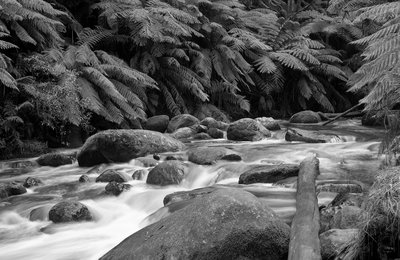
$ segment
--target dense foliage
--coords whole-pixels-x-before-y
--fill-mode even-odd
[[[6,148],[10,138],[14,140],[38,138],[51,134],[60,140],[73,125],[88,130],[93,126],[100,127],[98,121],[110,122],[106,127],[130,127],[132,120],[144,120],[151,115],[190,113],[203,116],[212,116],[225,120],[248,116],[270,115],[284,117],[300,110],[309,109],[331,112],[344,111],[357,101],[352,92],[366,97],[361,100],[371,110],[395,107],[399,98],[399,46],[399,1],[362,0],[302,1],[260,0],[256,1],[220,0],[151,0],[147,1],[123,0],[75,1],[49,0],[0,0],[0,140],[0,149]],[[34,125],[35,131],[20,131],[23,124]]]

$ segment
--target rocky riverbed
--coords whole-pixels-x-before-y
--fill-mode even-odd
[[[317,180],[318,198],[321,210],[321,231],[327,231],[321,238],[321,245],[334,252],[332,241],[355,234],[352,218],[358,213],[357,197],[369,188],[379,166],[378,149],[383,130],[362,127],[359,120],[340,121],[325,127],[315,124],[295,124],[284,121],[254,120],[241,120],[230,125],[209,119],[202,122],[188,117],[166,123],[152,122],[153,130],[167,130],[168,134],[138,130],[109,131],[91,139],[81,150],[66,151],[38,158],[0,162],[0,259],[99,259],[123,259],[161,256],[183,258],[218,258],[233,259],[238,257],[261,258],[267,254],[273,259],[285,259],[287,251],[291,220],[295,212],[296,179],[299,163],[310,153],[316,154],[320,161],[320,174]],[[336,195],[350,193],[354,195],[342,200]]]

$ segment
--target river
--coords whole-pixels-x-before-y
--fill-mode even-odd
[[[229,142],[225,140],[201,141],[189,143],[187,147],[208,146],[223,146],[238,152],[243,158],[243,162],[221,162],[211,166],[202,166],[191,164],[188,174],[180,185],[163,187],[147,185],[144,180],[130,180],[132,188],[117,197],[101,195],[106,184],[93,182],[99,173],[95,170],[88,174],[92,181],[88,183],[78,183],[79,176],[86,173],[91,169],[78,167],[77,163],[56,168],[32,166],[24,167],[14,161],[0,161],[0,182],[23,181],[30,176],[41,179],[45,184],[29,189],[26,194],[0,200],[0,260],[54,260],[97,259],[128,236],[165,215],[163,209],[163,198],[172,192],[195,189],[216,184],[237,185],[240,174],[251,164],[300,163],[308,153],[316,153],[320,161],[321,174],[318,178],[318,183],[331,182],[356,182],[366,186],[370,186],[379,166],[378,148],[380,139],[384,134],[383,130],[361,126],[360,121],[351,119],[337,122],[329,126],[324,127],[316,125],[301,127],[327,133],[336,134],[341,138],[342,142],[322,144],[290,143],[284,140],[284,130],[274,132],[272,138],[257,142]],[[262,198],[283,218],[289,223],[295,211],[295,188],[296,178],[288,178],[277,185],[263,184],[248,185],[248,188],[262,191]],[[52,224],[46,217],[52,205],[62,200],[72,198],[77,199],[87,206],[95,218],[92,222],[61,224]],[[130,163],[104,165],[104,169],[117,169],[128,176],[138,169],[146,169],[133,159]],[[331,200],[335,194],[321,193],[319,197],[320,203]],[[167,154],[185,157],[185,152]],[[34,163],[35,157],[27,160]],[[281,124],[287,126],[286,121]]]

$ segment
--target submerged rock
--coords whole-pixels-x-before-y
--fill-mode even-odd
[[[290,118],[289,122],[292,123],[318,123],[322,121],[320,115],[316,112],[308,110],[304,111],[302,111],[295,114]]]
[[[155,185],[159,185],[163,186],[167,185],[178,184],[182,181],[187,170],[183,163],[179,161],[166,161],[159,164],[150,171],[147,178],[146,183]]]
[[[148,130],[160,132],[162,133],[165,132],[168,126],[169,122],[169,116],[165,115],[159,115],[148,118],[148,119],[146,123],[145,128]]]
[[[338,135],[328,134],[321,134],[317,132],[304,130],[296,129],[288,129],[285,136],[285,140],[290,142],[295,141],[310,143],[332,143],[341,142],[341,140]]]
[[[292,177],[298,176],[299,170],[299,165],[286,164],[282,165],[257,165],[248,170],[239,176],[239,184],[265,183],[274,183],[287,178]]]
[[[225,148],[219,147],[197,147],[199,148],[194,148],[189,150],[188,153],[188,160],[194,163],[202,165],[210,165],[216,163],[217,160],[219,160],[225,156],[229,154],[235,153],[231,150]]]
[[[56,167],[64,165],[71,164],[75,161],[74,160],[72,156],[68,154],[58,153],[48,153],[50,154],[45,154],[41,156],[37,159],[38,164],[42,166],[47,166]]]
[[[38,186],[43,183],[42,182],[40,179],[32,177],[27,177],[25,180],[25,181],[23,185],[24,187],[29,188],[34,186]]]
[[[90,180],[88,176],[84,174],[85,175],[81,175],[79,179],[79,182],[83,183],[87,182],[91,181]]]
[[[6,198],[10,196],[20,195],[25,193],[27,192],[26,188],[22,185],[16,182],[11,182],[9,183],[0,183],[0,199]]]
[[[105,190],[106,194],[110,194],[116,196],[120,195],[123,191],[131,190],[130,189],[132,186],[128,184],[119,183],[114,181],[113,181],[111,182],[110,182],[106,185]]]
[[[63,201],[53,206],[49,212],[49,220],[50,220],[55,223],[72,222],[88,221],[92,220],[92,216],[88,208],[83,204],[79,202],[75,201]]]
[[[143,180],[147,172],[145,171],[147,170],[141,169],[139,170],[137,170],[133,173],[132,178],[134,180]]]
[[[101,258],[101,260],[134,259],[268,259],[272,260],[279,259],[287,259],[290,230],[289,226],[277,217],[274,212],[250,193],[237,189],[228,189],[218,190],[195,200],[190,204],[155,223],[140,230],[127,238]]]
[[[351,241],[357,238],[359,230],[357,229],[331,229],[319,235],[320,238],[321,254],[323,260],[337,259],[335,257],[340,253],[344,246],[348,245]]]
[[[172,133],[178,129],[184,127],[189,127],[200,123],[200,121],[195,117],[189,114],[182,114],[174,117],[170,120],[168,125],[167,130],[168,133]]]
[[[220,159],[222,160],[229,161],[241,161],[242,159],[242,157],[240,155],[236,154],[228,154],[224,156]]]
[[[111,169],[104,171],[101,175],[96,178],[96,182],[111,182],[113,181],[119,183],[126,182],[127,180],[123,174]]]
[[[108,130],[96,134],[92,136],[86,141],[78,155],[78,162],[81,167],[87,167],[102,163],[119,162],[126,162],[138,157],[145,156],[149,154],[160,153],[171,151],[177,151],[183,149],[184,145],[179,141],[168,136],[157,132],[145,130]]]
[[[244,118],[230,124],[227,130],[227,136],[228,140],[239,141],[258,141],[271,136],[271,134],[262,124],[257,121],[253,119],[248,118]]]

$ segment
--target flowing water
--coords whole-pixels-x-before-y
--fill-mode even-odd
[[[97,183],[93,181],[102,170],[110,168],[123,172],[129,178],[136,169],[146,169],[133,159],[130,163],[103,165],[94,169],[78,167],[77,163],[54,168],[22,165],[13,161],[0,162],[0,182],[23,181],[30,176],[40,178],[45,184],[32,188],[25,194],[0,200],[0,260],[30,259],[53,260],[97,259],[129,235],[169,214],[170,209],[163,208],[163,197],[173,192],[193,189],[217,184],[232,185],[246,189],[262,199],[289,223],[295,211],[295,188],[296,178],[288,178],[277,185],[265,184],[237,185],[240,174],[254,164],[300,163],[308,153],[316,153],[320,161],[321,174],[318,178],[318,183],[338,182],[343,183],[359,183],[365,186],[370,185],[379,165],[378,153],[379,141],[384,134],[383,130],[361,127],[359,120],[339,121],[328,127],[314,126],[302,127],[340,136],[341,142],[322,144],[288,143],[284,139],[284,130],[273,133],[273,138],[257,142],[242,142],[238,143],[221,140],[194,142],[187,145],[191,147],[202,146],[221,146],[229,148],[241,154],[243,162],[220,162],[212,166],[202,166],[189,164],[189,173],[180,185],[164,187],[146,185],[145,180],[131,180],[132,189],[116,197],[102,195],[106,183]],[[91,222],[62,224],[52,224],[47,217],[48,212],[54,204],[65,199],[76,199],[87,205],[95,220]],[[318,202],[323,203],[332,199],[335,194],[320,193]],[[92,181],[88,183],[78,183],[79,176],[88,173]],[[185,158],[186,154],[182,152],[173,154]],[[33,162],[35,158],[28,160]]]

